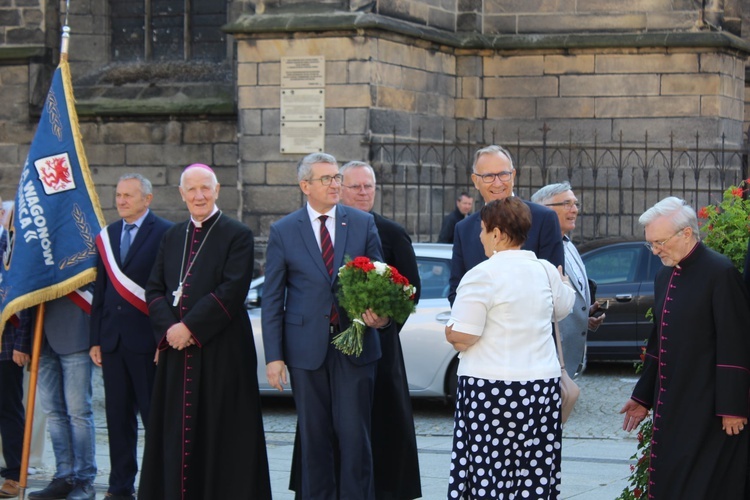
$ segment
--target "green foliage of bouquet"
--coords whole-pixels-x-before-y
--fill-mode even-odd
[[[648,484],[651,449],[651,441],[653,430],[653,423],[652,416],[650,415],[644,419],[640,425],[637,437],[638,441],[637,451],[629,458],[637,462],[630,465],[630,471],[629,484],[615,500],[637,500],[641,498],[645,498]],[[642,351],[639,362],[635,363],[635,370],[636,374],[640,373],[643,369],[646,348],[642,346]],[[647,319],[652,322],[654,318],[652,308],[649,308],[646,314]]]
[[[706,246],[730,258],[735,266],[742,272],[747,248],[748,237],[750,233],[750,200],[744,198],[744,194],[748,189],[748,180],[743,180],[739,186],[730,186],[723,194],[723,198],[720,203],[705,206],[698,211],[699,223],[701,227],[702,239]]]
[[[363,337],[366,326],[361,316],[368,308],[379,316],[387,316],[397,323],[403,323],[415,309],[414,298],[416,289],[396,268],[381,262],[373,261],[366,257],[356,257],[340,268],[338,273],[340,286],[338,294],[339,304],[347,313],[352,322],[348,328],[335,336],[332,342],[336,348],[345,354],[359,356],[363,348]]]

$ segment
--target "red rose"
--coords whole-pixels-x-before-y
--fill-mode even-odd
[[[743,190],[741,187],[737,187],[732,189],[732,195],[734,195],[736,197],[741,198],[743,195]]]
[[[703,219],[707,219],[709,216],[708,211],[708,207],[704,206],[705,207],[700,208],[697,215],[698,215],[699,218]]]
[[[375,267],[368,257],[359,256],[348,263],[347,262],[347,266],[351,267],[355,267],[360,269],[366,273],[370,271],[375,269]]]
[[[640,498],[642,494],[642,490],[641,489],[636,487],[633,491],[634,497],[636,498]]]

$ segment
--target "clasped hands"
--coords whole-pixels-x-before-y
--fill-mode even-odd
[[[174,349],[181,350],[195,344],[195,342],[190,331],[183,323],[180,322],[173,325],[167,330],[166,339],[169,345]]]

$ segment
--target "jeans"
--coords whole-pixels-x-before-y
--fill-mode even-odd
[[[63,478],[75,483],[93,483],[97,470],[95,459],[95,431],[92,407],[92,373],[93,365],[87,350],[65,355],[59,355],[45,342],[40,359],[38,388],[40,396],[40,404],[48,420],[47,424],[56,461],[55,479]]]

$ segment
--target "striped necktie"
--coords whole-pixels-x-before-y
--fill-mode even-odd
[[[333,266],[334,250],[329,231],[326,226],[327,215],[319,215],[320,225],[320,236],[322,257],[329,275],[329,276],[333,276]],[[338,325],[339,319],[335,304],[332,304],[330,318],[330,323],[333,325]]]

